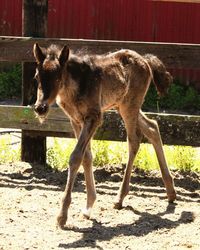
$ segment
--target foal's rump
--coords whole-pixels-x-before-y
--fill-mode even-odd
[[[150,66],[146,60],[139,54],[135,51],[123,49],[112,53],[109,53],[103,56],[97,56],[95,62],[102,70],[102,105],[104,110],[113,106],[118,106],[125,98],[134,99],[143,99],[146,92],[152,79],[152,72]]]
[[[114,53],[125,69],[126,75],[127,78],[130,79],[130,74],[132,74],[136,76],[136,80],[139,80],[139,77],[144,77],[144,71],[148,77],[149,72],[149,68],[147,66],[146,61],[151,69],[152,74],[151,76],[159,95],[165,95],[167,92],[169,87],[172,82],[173,79],[171,75],[167,70],[165,66],[161,60],[156,56],[152,54],[146,54],[142,56],[136,52],[132,50],[125,50],[123,49],[119,51]]]
[[[102,79],[101,83],[102,87],[101,98],[102,111],[119,105],[124,100],[128,100],[132,105],[140,107],[142,104],[145,95],[148,90],[150,82],[154,82],[157,91],[160,96],[166,94],[170,84],[172,83],[172,78],[171,74],[167,71],[165,66],[161,60],[156,56],[151,54],[147,54],[143,56],[132,50],[123,49],[118,51],[101,56],[97,56],[95,62],[102,70]]]

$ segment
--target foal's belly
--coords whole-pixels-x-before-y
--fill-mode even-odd
[[[127,93],[128,89],[128,87],[126,83],[118,82],[117,83],[109,84],[106,86],[104,85],[102,89],[101,98],[101,107],[102,111],[104,111],[113,108],[117,107],[124,98],[124,97]]]

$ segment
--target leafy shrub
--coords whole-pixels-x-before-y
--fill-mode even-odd
[[[126,162],[127,158],[127,144],[124,145],[124,142],[117,142],[111,141],[113,142],[107,141],[102,141],[98,140],[100,141],[93,141],[92,144],[92,151],[94,159],[93,160],[93,164],[96,166],[101,166],[110,164],[110,165],[114,164],[112,165],[120,164]]]
[[[140,148],[137,155],[136,156],[134,163],[135,166],[137,166],[137,168],[144,169],[142,170],[149,171],[154,169],[158,169],[159,167],[157,159],[153,146],[148,144],[141,144]]]
[[[159,97],[157,94],[154,86],[150,86],[149,90],[147,93],[144,104],[143,105],[143,109],[148,111],[153,110],[155,110],[159,112],[160,109],[165,110],[178,111],[176,110],[183,111],[195,111],[200,109],[200,96],[196,90],[193,87],[189,86],[184,86],[182,85],[177,81],[170,86],[170,87],[167,95],[163,97]]]
[[[97,141],[94,143],[93,141],[93,145],[92,149],[94,157],[93,161],[94,165],[102,166],[107,164],[109,161],[109,145],[107,141]]]
[[[17,64],[12,67],[6,72],[0,72],[0,97],[1,99],[8,98],[19,97],[21,93],[22,77],[22,68],[20,64]]]
[[[54,168],[59,169],[67,168],[69,159],[71,152],[72,152],[75,145],[75,140],[74,140],[63,138],[57,139],[59,138],[48,138],[49,141],[50,139],[50,145],[47,150],[47,164]]]
[[[94,158],[93,165],[97,167],[106,165],[115,166],[127,163],[128,150],[128,146],[126,142],[95,141],[92,141],[92,150]],[[200,148],[187,147],[183,146],[164,146],[165,153],[167,162],[171,170],[172,169],[177,169],[185,171],[200,171]],[[70,155],[77,141],[73,139],[59,138],[48,138],[47,143],[48,147],[47,152],[47,161],[48,165],[56,169],[63,169],[68,167],[68,163]],[[148,171],[159,168],[159,166],[155,152],[152,145],[148,144],[142,144],[134,162],[135,166],[146,171]],[[10,135],[5,135],[0,138],[0,164],[15,162],[20,160],[20,143],[14,145]]]
[[[196,163],[199,164],[200,162],[197,162],[197,157],[195,148],[189,147],[175,146],[177,147],[172,146],[173,150],[173,159],[172,158],[171,160],[169,155],[168,157],[171,162],[173,160],[174,166],[179,169],[185,171],[199,170],[196,164]]]
[[[114,166],[124,164],[126,164],[128,159],[128,146],[126,142],[121,142],[99,141],[94,140],[92,143],[92,150],[94,159],[93,164],[95,167],[109,165]],[[200,171],[200,148],[187,147],[183,146],[164,146],[164,150],[166,155],[166,159],[169,166],[173,169],[185,170],[194,171]],[[76,140],[55,138],[51,138],[51,144],[48,148],[47,154],[48,164],[52,167],[60,169],[65,168],[68,166],[69,157],[75,145]],[[159,165],[153,146],[145,143],[146,144],[141,144],[140,149],[138,153],[134,162],[135,166],[146,171],[149,171],[155,169],[159,169]]]

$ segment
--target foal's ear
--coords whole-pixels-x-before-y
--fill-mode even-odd
[[[43,63],[43,62],[45,59],[45,55],[42,50],[40,46],[39,47],[38,43],[35,43],[33,47],[33,53],[37,63],[40,64],[38,63]]]
[[[68,59],[69,55],[69,48],[65,45],[62,49],[59,56],[59,62],[61,66],[64,66]]]

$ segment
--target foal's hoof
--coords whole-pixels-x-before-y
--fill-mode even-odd
[[[172,203],[173,202],[176,200],[176,192],[174,191],[173,193],[169,193],[167,194],[168,198],[168,202]]]
[[[67,217],[68,216],[59,215],[58,214],[57,221],[57,226],[62,229],[64,229],[65,223],[66,225]]]
[[[85,219],[90,219],[91,215],[91,209],[88,209],[84,208],[83,210],[82,208],[82,213]]]
[[[113,207],[115,208],[113,209],[118,209],[119,210],[123,208],[122,203],[123,202],[115,202]]]

